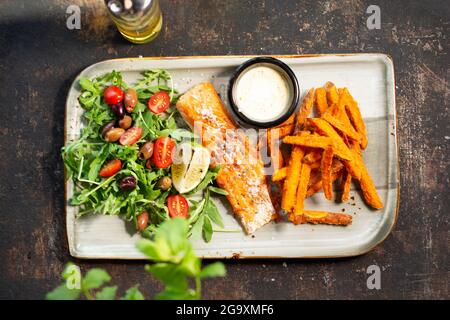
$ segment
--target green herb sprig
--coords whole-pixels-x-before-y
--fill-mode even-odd
[[[153,239],[141,239],[136,246],[153,264],[146,265],[145,269],[165,285],[164,290],[156,295],[154,299],[165,300],[196,299],[201,299],[202,295],[201,284],[203,279],[226,276],[225,266],[220,262],[216,262],[203,267],[201,259],[197,257],[188,239],[189,225],[186,219],[176,218],[161,223],[155,230]],[[83,277],[75,264],[68,264],[61,276],[65,282],[47,294],[45,299],[54,300],[73,300],[83,298],[90,300],[110,300],[117,299],[117,286],[109,285],[111,278],[105,270],[98,268],[91,269]],[[144,296],[139,290],[137,285],[126,291],[120,299],[129,300],[143,300]],[[194,286],[189,285],[192,278]]]

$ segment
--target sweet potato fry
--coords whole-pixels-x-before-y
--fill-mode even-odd
[[[321,136],[315,134],[311,134],[303,136],[288,136],[283,139],[283,143],[298,145],[306,147],[325,149],[329,146],[332,146],[334,151],[336,155],[343,159],[347,160],[351,160],[352,156],[350,151],[347,146],[343,142],[339,136],[339,141],[329,137]]]
[[[317,88],[315,92],[315,105],[318,116],[320,116],[324,113],[325,113],[328,107],[327,99],[326,94],[326,90],[323,88]]]
[[[363,194],[365,201],[371,206],[376,209],[380,209],[384,207],[384,206],[378,194],[374,184],[365,166],[364,165],[363,170],[361,175],[360,184]]]
[[[308,184],[308,190],[317,183],[320,182],[321,182],[321,173],[319,168],[315,169],[312,169],[311,172],[310,176],[310,180]],[[321,188],[322,188],[321,184],[320,187]]]
[[[335,85],[331,82],[327,82],[324,87],[324,88],[326,91],[327,98],[328,102],[328,106],[331,106],[338,103],[339,97],[337,89]]]
[[[284,181],[282,199],[282,203],[281,208],[290,213],[293,208],[294,208],[296,199],[296,193],[299,181],[300,172],[301,168],[301,160],[304,156],[304,152],[301,147],[295,146],[292,151],[290,160],[289,161],[289,165],[287,171],[287,176]]]
[[[342,193],[341,200],[344,201],[344,202],[349,200],[351,183],[352,178],[351,174],[347,173],[349,172],[345,170],[345,171],[342,178],[342,186],[341,184]]]
[[[321,161],[319,160],[310,164],[307,165],[309,165],[311,169],[316,169],[320,168],[321,164]]]
[[[353,142],[352,147],[352,151],[354,154],[354,158],[357,160],[358,164],[361,168],[361,176],[359,180],[363,195],[366,202],[371,206],[376,209],[380,209],[384,207],[384,206],[378,194],[374,184],[364,163],[361,154],[359,144]]]
[[[349,92],[347,88],[343,88],[343,94],[346,100],[345,108],[350,119],[355,129],[361,136],[361,146],[364,150],[367,146],[368,142],[366,130],[364,121],[363,121],[361,113],[357,103],[354,99]]]
[[[311,88],[305,96],[303,100],[296,118],[296,120],[294,132],[296,134],[302,130],[306,122],[306,120],[310,113],[313,105],[314,99],[314,88]]]
[[[320,224],[338,225],[345,226],[351,224],[352,220],[352,216],[348,214],[339,213],[335,213],[320,211],[303,211],[302,215],[292,216],[294,224],[301,224],[305,223]]]
[[[285,179],[287,175],[287,167],[284,167],[277,170],[276,170],[272,176],[272,181],[274,182],[281,181]]]
[[[284,137],[292,134],[294,130],[294,124],[289,124],[289,125],[273,128],[267,130],[268,136],[269,139],[269,135],[275,139],[280,139],[284,138]]]
[[[274,127],[274,128],[278,128],[291,125],[294,125],[296,119],[296,115],[295,113],[291,115],[286,121],[279,125]]]
[[[356,132],[354,128],[350,125],[345,123],[345,121],[346,120],[342,121],[336,117],[333,116],[329,113],[327,112],[322,115],[322,119],[323,119],[333,126],[336,129],[347,136],[348,137],[356,141],[361,142],[362,138],[360,134]]]
[[[341,150],[347,151],[351,153],[350,150],[339,135],[329,123],[322,119],[318,118],[308,118],[308,123],[315,127],[318,133],[331,138],[334,140]],[[353,161],[353,156],[342,159],[349,160],[350,161],[344,161],[344,164],[349,171],[355,179],[359,179],[361,175],[361,169],[359,165],[358,167],[357,161]],[[335,149],[335,154],[341,157],[336,150]]]
[[[334,152],[332,147],[328,147],[324,150],[323,155],[321,161],[322,184],[325,196],[328,200],[332,200],[333,196],[332,189],[332,164]]]
[[[322,152],[318,151],[319,150],[315,150],[307,153],[303,159],[303,162],[311,165],[311,164],[315,163],[320,160],[322,156]]]
[[[305,199],[308,187],[308,182],[310,178],[310,175],[311,169],[309,165],[303,162],[302,166],[301,171],[298,188],[297,190],[296,201],[294,209],[294,214],[297,215],[301,215],[303,211],[304,207],[304,199]]]
[[[294,209],[296,200],[296,193],[298,186],[301,167],[301,162],[304,155],[304,150],[299,146],[293,146],[287,172],[287,176],[283,183],[282,200],[281,208],[290,213]],[[301,133],[307,118],[311,112],[314,100],[314,88],[311,88],[303,99],[298,113],[295,120],[294,134],[302,135]]]
[[[322,183],[321,172],[319,171],[313,171],[311,174],[309,186],[308,185],[307,197],[309,197],[316,193],[322,189]],[[332,170],[332,174],[331,179],[333,183],[338,177],[339,177],[344,166],[343,166],[342,162],[338,161],[337,159],[333,160]]]
[[[320,160],[322,156],[322,152],[320,152],[316,150],[312,151],[310,151],[304,156],[302,161],[303,163],[307,163],[310,167],[312,169],[316,169],[320,168]],[[280,167],[275,170],[272,176],[272,181],[275,182],[280,181],[285,179],[287,175],[287,167]]]

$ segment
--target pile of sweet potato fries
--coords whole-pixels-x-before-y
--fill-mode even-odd
[[[305,223],[343,225],[351,224],[352,216],[347,214],[305,210],[304,205],[304,200],[322,189],[327,200],[333,200],[333,183],[340,178],[341,201],[349,201],[350,187],[352,180],[358,181],[364,198],[368,205],[377,209],[384,207],[362,158],[362,150],[366,148],[368,143],[365,125],[357,103],[346,88],[338,89],[332,82],[327,82],[324,87],[309,90],[304,98],[298,113],[279,126],[269,130],[267,134],[267,141],[268,149],[276,168],[271,180],[280,184],[282,191],[281,207],[287,213],[289,220],[296,224]],[[280,147],[280,140],[292,146],[289,160],[286,167]],[[308,118],[314,105],[318,117]]]

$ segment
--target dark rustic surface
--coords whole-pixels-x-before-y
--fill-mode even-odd
[[[449,298],[449,171],[450,118],[449,113],[449,1],[303,1],[181,0],[161,1],[165,19],[163,33],[152,43],[140,46],[132,45],[121,38],[106,16],[102,1],[77,0],[33,1],[1,0],[0,8],[0,98],[2,109],[0,120],[0,299],[38,299],[59,283],[59,274],[66,262],[73,260],[68,253],[64,222],[63,166],[58,153],[63,141],[64,104],[69,85],[77,73],[92,63],[115,57],[244,54],[292,54],[370,52],[388,53],[393,57],[396,71],[398,124],[401,176],[401,195],[399,219],[395,229],[383,244],[364,256],[337,260],[277,260],[225,261],[230,274],[224,279],[205,282],[204,297],[208,299],[238,299],[389,298],[412,299]],[[162,286],[146,275],[141,262],[75,261],[83,270],[98,265],[107,269],[122,289],[139,282],[147,297],[152,296]],[[82,15],[81,30],[71,31],[66,28],[66,7],[73,3],[81,5]],[[365,9],[373,2],[381,6],[382,30],[367,30]],[[382,268],[381,290],[367,290],[365,269],[373,263]]]

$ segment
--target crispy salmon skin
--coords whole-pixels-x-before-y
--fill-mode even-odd
[[[211,165],[221,167],[216,180],[219,186],[228,192],[227,198],[231,205],[234,212],[248,235],[256,230],[271,221],[276,215],[270,196],[263,165],[258,156],[256,149],[242,131],[238,130],[229,116],[222,101],[211,83],[202,83],[193,87],[180,97],[176,106],[184,119],[196,134],[200,136],[202,145],[210,151],[212,160]]]

